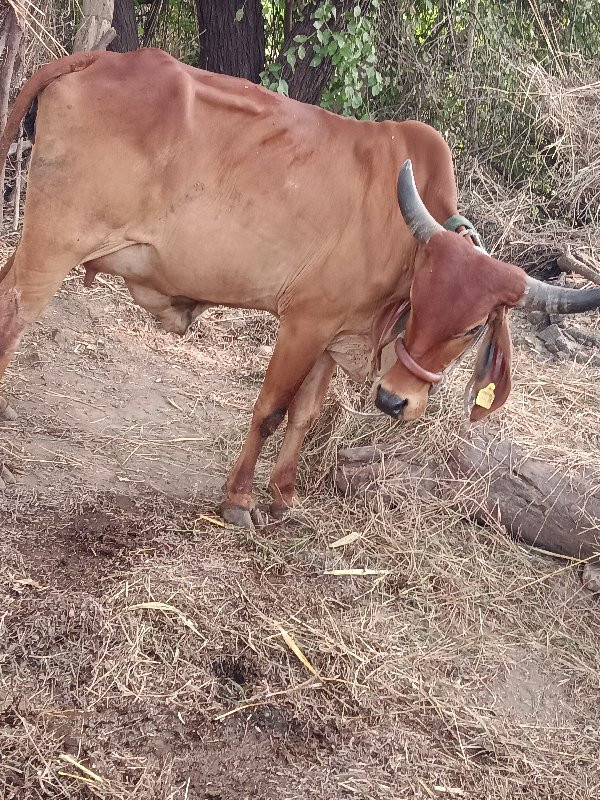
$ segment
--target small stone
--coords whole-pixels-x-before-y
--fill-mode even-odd
[[[35,349],[31,349],[24,355],[23,360],[23,364],[31,366],[36,366],[41,364],[41,357],[39,352]]]
[[[561,330],[556,324],[552,324],[544,330],[538,333],[538,337],[548,345],[557,345],[558,340],[564,338]]]
[[[7,403],[3,411],[0,407],[0,420],[10,422],[12,422],[18,419],[18,413],[9,405]]]
[[[51,336],[54,342],[58,345],[65,348],[72,344],[73,339],[72,335],[70,336],[66,333],[64,329],[56,329],[52,331]]]
[[[5,465],[2,465],[0,472],[0,480],[5,484],[11,484],[11,485],[16,483],[16,479],[10,471]]]
[[[594,593],[600,593],[600,565],[596,564],[586,564],[583,570],[582,581],[585,588]]]

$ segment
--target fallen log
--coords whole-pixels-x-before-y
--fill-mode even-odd
[[[380,502],[394,506],[394,489],[408,481],[417,482],[417,490],[452,502],[457,498],[464,502],[464,485],[476,482],[481,502],[468,504],[470,516],[484,524],[492,519],[500,522],[510,534],[531,545],[548,551],[578,559],[600,560],[600,486],[590,471],[582,468],[568,472],[552,463],[535,458],[514,442],[498,440],[484,433],[468,434],[451,453],[446,463],[420,457],[408,448],[400,450],[383,447],[351,448],[339,451],[334,476],[336,487],[345,495],[365,494],[368,499],[377,496]],[[457,481],[462,490],[457,492]]]

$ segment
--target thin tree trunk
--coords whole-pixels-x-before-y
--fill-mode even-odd
[[[471,0],[470,5],[466,41],[462,59],[462,71],[464,76],[465,84],[464,94],[465,98],[465,107],[466,115],[465,124],[471,135],[471,141],[475,141],[477,126],[477,100],[475,96],[473,67],[472,62],[474,52],[475,38],[475,29],[478,17],[478,10],[479,0]]]
[[[293,23],[289,34],[284,42],[278,62],[281,66],[280,77],[287,82],[289,96],[300,101],[312,104],[319,104],[323,93],[333,74],[333,66],[330,59],[326,58],[317,66],[311,68],[310,63],[313,57],[313,48],[311,42],[315,34],[314,21],[314,14],[321,4],[323,0],[313,0],[304,9],[302,18]],[[335,5],[337,13],[335,18],[331,19],[328,24],[332,32],[340,32],[344,30],[346,25],[346,13],[358,5],[366,5],[365,0],[336,0]],[[300,35],[310,37],[305,44],[306,55],[302,60],[298,60],[293,69],[288,62],[286,56],[287,50],[291,47],[297,47],[294,41],[295,37]]]
[[[116,32],[116,38],[108,45],[108,51],[122,52],[136,51],[139,47],[139,37],[134,4],[133,0],[115,0],[114,5],[114,11],[112,25]]]
[[[243,77],[255,83],[260,83],[260,74],[264,68],[265,54],[265,39],[262,6],[260,0],[204,0],[196,0],[196,8],[198,20],[200,53],[199,66],[209,71]]]
[[[4,43],[4,61],[0,75],[0,131],[4,130],[7,121],[10,92],[15,63],[23,33],[21,26],[12,7],[10,7],[3,19],[2,31],[0,35]],[[5,165],[0,168],[0,185],[2,202],[0,202],[0,227],[3,221],[3,208]]]
[[[294,0],[285,0],[284,15],[283,27],[284,31],[284,39],[288,39],[291,33],[292,25],[292,18],[293,12]]]
[[[82,51],[89,51],[105,48],[112,39],[110,33],[112,29],[112,22],[114,7],[114,0],[83,0],[82,10],[83,14],[82,22],[75,35],[73,52]]]
[[[17,148],[16,155],[16,173],[15,178],[14,201],[13,226],[13,231],[17,231],[18,229],[20,217],[20,205],[22,180],[23,132],[23,127],[22,123],[19,127]]]

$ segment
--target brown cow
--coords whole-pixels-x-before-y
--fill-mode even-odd
[[[98,271],[122,276],[136,301],[158,317],[168,329],[182,332],[204,308],[216,304],[270,311],[280,319],[279,337],[254,409],[249,435],[227,482],[223,513],[234,524],[251,524],[253,474],[263,444],[288,414],[286,434],[270,480],[275,515],[292,505],[299,452],[307,430],[317,415],[337,363],[359,380],[370,375],[373,336],[376,362],[383,343],[395,340],[396,360],[378,384],[377,406],[395,418],[414,419],[423,413],[430,389],[486,325],[487,334],[476,367],[471,395],[472,418],[479,419],[503,403],[510,389],[510,343],[505,309],[522,304],[568,312],[600,307],[600,293],[557,289],[532,280],[519,268],[495,260],[440,224],[457,213],[457,194],[450,150],[438,132],[419,122],[358,122],[291,100],[245,81],[196,70],[155,49],[135,52],[78,54],[47,64],[28,81],[16,101],[0,143],[0,164],[26,110],[37,96],[39,103],[22,238],[0,275],[0,377],[26,326],[35,320],[73,266],[85,264],[88,283]]]

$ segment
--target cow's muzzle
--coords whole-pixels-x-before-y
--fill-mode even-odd
[[[389,415],[395,419],[401,418],[408,401],[398,397],[379,385],[375,401],[376,407],[381,411]]]

